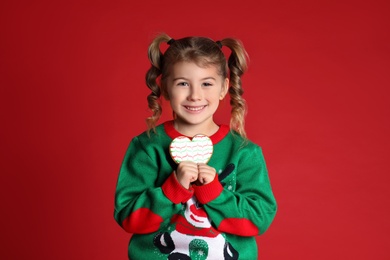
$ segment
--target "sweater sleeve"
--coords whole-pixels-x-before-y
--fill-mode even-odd
[[[268,228],[273,220],[276,213],[277,207],[270,183],[266,166],[262,152],[260,147],[256,145],[251,149],[241,155],[236,166],[236,189],[232,191],[226,188],[224,189],[218,188],[218,185],[215,181],[209,184],[211,189],[205,187],[195,190],[195,195],[201,198],[207,213],[214,224],[219,231],[241,236],[254,236],[264,233]],[[218,195],[214,192],[210,193],[210,190],[218,191]]]
[[[172,216],[180,211],[181,207],[181,202],[187,200],[192,196],[193,192],[185,189],[177,182],[172,173],[165,181],[162,185],[156,184],[159,171],[158,163],[147,153],[137,137],[135,137],[130,144],[122,164],[119,175],[116,188],[114,218],[123,229],[130,233],[141,234],[151,233],[157,231],[164,222],[169,221]]]

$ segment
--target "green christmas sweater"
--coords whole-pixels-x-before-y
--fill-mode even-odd
[[[255,237],[265,232],[273,220],[277,209],[261,148],[252,142],[230,131],[228,126],[221,125],[218,131],[210,137],[213,143],[213,154],[207,164],[217,170],[216,178],[212,182],[202,186],[193,185],[188,191],[177,180],[174,172],[177,165],[170,156],[169,147],[172,140],[181,135],[173,126],[173,121],[169,121],[156,127],[156,133],[151,132],[149,137],[146,132],[133,138],[125,155],[116,186],[114,217],[120,226],[132,235],[128,248],[128,255],[131,260],[148,259],[247,259],[252,260],[257,259],[257,246]]]

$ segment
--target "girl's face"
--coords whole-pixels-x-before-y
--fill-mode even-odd
[[[183,134],[188,135],[203,134],[210,135],[214,133],[217,127],[213,120],[213,116],[218,107],[219,103],[225,96],[228,90],[229,80],[218,74],[216,66],[200,67],[195,63],[191,62],[178,62],[172,68],[171,73],[167,80],[167,93],[172,109],[176,116],[175,121],[175,126],[177,130]]]

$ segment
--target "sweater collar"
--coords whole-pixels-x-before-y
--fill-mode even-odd
[[[229,127],[226,125],[219,125],[219,127],[218,131],[211,136],[209,136],[209,137],[214,145],[221,141],[228,133],[229,131]],[[164,123],[164,127],[165,131],[170,138],[175,139],[176,137],[183,136],[182,134],[177,131],[174,127],[174,124],[172,119],[171,121],[167,121]],[[191,139],[193,137],[186,136]]]

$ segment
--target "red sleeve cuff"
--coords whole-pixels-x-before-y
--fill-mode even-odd
[[[178,182],[174,173],[172,173],[167,179],[162,186],[162,190],[166,197],[174,203],[176,204],[180,203],[184,203],[188,201],[193,195],[194,192],[192,188],[189,190],[186,189]]]
[[[217,174],[216,176],[212,182],[208,184],[200,186],[193,185],[194,192],[197,199],[200,203],[205,204],[206,204],[211,201],[218,197],[223,190],[223,186],[221,184],[218,179],[218,178]]]

